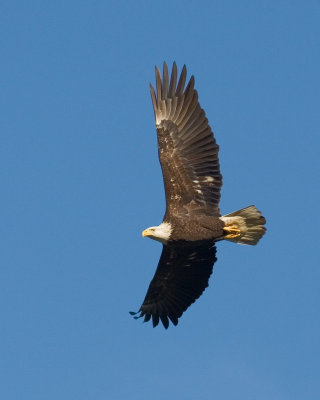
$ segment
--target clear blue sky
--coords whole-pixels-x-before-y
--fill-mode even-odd
[[[0,398],[7,400],[69,400],[226,399],[295,400],[320,398],[319,369],[319,318],[320,296],[319,223],[320,171],[319,167],[320,45],[320,1],[165,1],[2,1],[0,8],[1,63],[0,68],[0,184]],[[218,258],[208,290],[184,315],[178,326],[166,330],[133,320],[127,311],[138,310],[158,261],[162,245],[141,237],[142,229],[161,222],[165,206],[163,187],[157,153],[155,128],[148,84],[154,81],[154,66],[164,61],[187,65],[189,76],[194,73],[201,104],[205,109],[220,148],[221,167],[224,180],[221,209],[224,214],[254,203],[267,217],[267,234],[256,248],[226,243],[218,244]]]

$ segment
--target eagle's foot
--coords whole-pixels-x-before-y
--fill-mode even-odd
[[[234,225],[230,225],[223,228],[223,230],[227,233],[225,237],[225,238],[229,239],[238,237],[240,236],[241,232],[238,226]]]

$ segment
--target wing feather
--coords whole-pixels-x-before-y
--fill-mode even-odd
[[[187,72],[186,70],[186,66],[184,65],[181,73],[180,76],[178,84],[175,95],[177,96],[181,96],[183,94],[183,90],[185,85]],[[166,64],[165,62],[164,64]]]
[[[173,65],[170,82],[169,92],[168,94],[169,98],[173,98],[175,93],[177,82],[177,67],[175,63]]]
[[[191,245],[164,245],[156,272],[150,284],[145,298],[138,313],[131,314],[140,314],[134,318],[144,317],[144,322],[148,322],[152,317],[153,326],[157,326],[160,320],[167,330],[170,321],[177,326],[178,320],[186,309],[199,298],[207,286],[216,258],[216,249],[212,242],[203,242]]]
[[[180,215],[202,214],[220,216],[219,203],[222,183],[218,155],[219,148],[215,140],[204,111],[201,107],[198,100],[198,94],[194,87],[195,82],[193,75],[185,88],[187,72],[185,65],[182,70],[177,84],[178,75],[176,63],[173,64],[170,80],[167,66],[164,62],[162,79],[160,71],[156,66],[156,92],[150,84],[151,95],[157,128],[159,156],[163,174],[166,194],[166,203],[167,207],[165,219],[171,214]]]
[[[163,69],[163,85],[162,92],[163,98],[168,98],[168,89],[169,81],[168,72],[168,68],[166,64],[164,64]]]

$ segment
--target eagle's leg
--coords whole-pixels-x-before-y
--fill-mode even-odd
[[[241,232],[238,226],[236,225],[228,225],[230,226],[225,226],[223,229],[227,234],[225,238],[231,239],[229,238],[235,238],[239,236]]]

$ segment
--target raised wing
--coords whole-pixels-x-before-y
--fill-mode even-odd
[[[158,67],[156,67],[156,92],[150,83],[151,94],[155,116],[158,138],[158,151],[163,174],[166,196],[166,214],[185,215],[197,215],[202,214],[220,216],[219,204],[222,181],[219,164],[218,153],[218,148],[204,111],[199,104],[197,92],[194,88],[194,79],[193,75],[185,89],[186,75],[186,67],[183,68],[177,85],[177,68],[175,62],[173,65],[170,82],[166,63],[164,63],[162,81]]]
[[[199,298],[208,285],[208,281],[213,269],[213,266],[216,260],[216,249],[212,242],[202,242],[201,244],[185,245],[164,245],[156,272],[150,284],[145,298],[138,312],[136,313],[130,312],[137,318],[144,317],[144,322],[149,321],[152,317],[153,327],[157,326],[160,319],[166,329],[168,329],[170,319],[174,325],[178,325],[178,320],[186,309]]]

